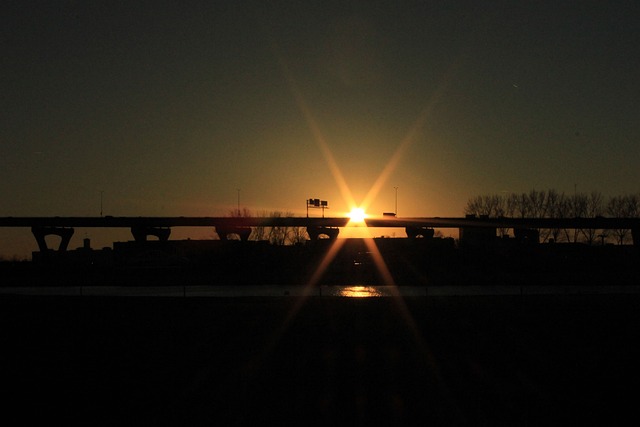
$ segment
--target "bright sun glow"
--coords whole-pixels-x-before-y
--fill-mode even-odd
[[[353,208],[350,213],[349,216],[351,222],[358,223],[364,222],[365,217],[366,219],[366,214],[362,208]]]

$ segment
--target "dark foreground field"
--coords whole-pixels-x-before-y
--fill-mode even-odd
[[[85,425],[266,425],[271,423],[305,425],[428,425],[525,425],[632,424],[638,399],[640,318],[640,297],[636,295],[574,296],[386,298],[252,298],[0,297],[2,353],[2,425],[23,425],[34,420],[50,424],[59,421]]]

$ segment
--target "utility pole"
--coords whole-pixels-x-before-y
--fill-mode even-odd
[[[394,187],[395,191],[395,212],[396,218],[398,213],[397,202],[397,193],[398,187],[396,187],[398,186]]]
[[[103,217],[103,195],[104,191],[102,190],[100,190],[100,217]]]
[[[240,189],[237,189],[237,215],[240,216]]]

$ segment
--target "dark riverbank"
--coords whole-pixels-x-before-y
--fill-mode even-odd
[[[620,285],[640,283],[640,251],[634,246],[590,246],[579,244],[523,244],[512,239],[495,241],[491,244],[459,247],[450,239],[387,239],[370,240],[354,239],[325,240],[298,246],[273,246],[263,242],[213,241],[125,242],[108,251],[77,250],[66,253],[41,253],[34,262],[0,263],[0,277],[4,286],[30,285],[76,286],[99,285],[245,285],[268,284],[291,285],[312,283],[316,285],[349,285],[353,284],[419,286],[460,285],[602,285],[614,282]]]
[[[191,425],[264,425],[272,422],[310,425],[414,425],[432,422],[441,425],[508,425],[575,424],[621,425],[635,410],[639,375],[640,299],[638,295],[577,295],[569,296],[396,298],[144,298],[0,297],[3,346],[4,421],[8,426],[31,421],[69,421],[76,424]]]

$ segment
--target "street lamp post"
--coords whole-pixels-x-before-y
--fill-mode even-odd
[[[395,214],[397,218],[398,209],[397,206],[397,193],[398,187],[396,187],[398,186],[394,187],[395,191]]]

